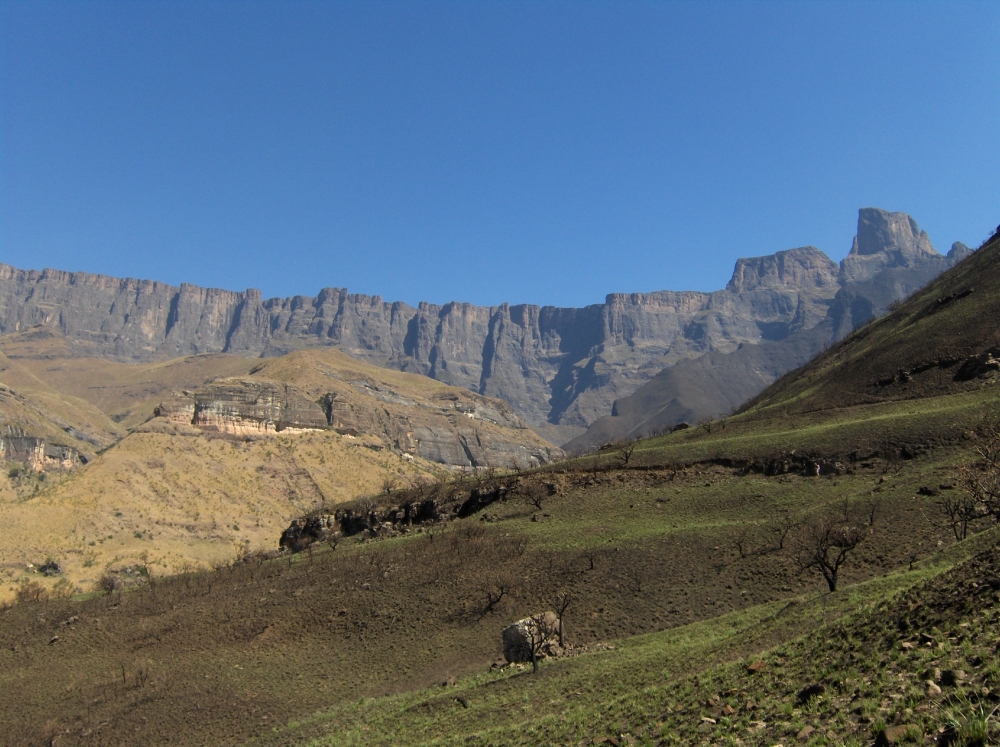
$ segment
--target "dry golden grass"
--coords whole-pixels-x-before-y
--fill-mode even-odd
[[[0,398],[0,409],[3,424],[22,427],[32,435],[43,436],[56,442],[72,446],[87,454],[93,454],[97,448],[111,445],[127,432],[92,403],[51,386],[36,376],[19,361],[11,360],[0,352],[0,383],[10,388]],[[69,427],[87,435],[93,442],[83,441],[70,434]]]
[[[141,564],[157,575],[232,560],[238,546],[248,543],[251,550],[276,547],[278,537],[291,519],[325,502],[330,505],[362,495],[379,492],[387,479],[400,484],[430,478],[438,466],[416,459],[407,459],[380,447],[375,439],[341,437],[334,432],[318,431],[245,442],[209,437],[192,428],[177,427],[155,421],[156,432],[135,432],[90,463],[67,477],[51,476],[26,495],[14,490],[6,473],[0,478],[0,525],[5,527],[0,550],[0,599],[10,598],[28,563],[39,564],[51,557],[61,564],[69,581],[89,591],[106,570]]]
[[[472,427],[486,438],[540,448],[550,446],[528,429],[504,427],[481,417],[470,421],[465,411],[483,407],[501,420],[517,421],[508,405],[422,376],[381,369],[329,348],[302,350],[280,358],[248,359],[225,354],[193,356],[157,363],[136,365],[90,358],[73,358],[69,343],[54,330],[34,329],[0,338],[0,381],[12,388],[0,391],[0,415],[6,423],[22,422],[29,434],[76,446],[89,455],[90,463],[72,473],[0,475],[0,600],[11,597],[29,562],[37,565],[52,557],[65,569],[65,577],[81,589],[90,590],[107,570],[142,565],[159,575],[230,560],[238,547],[273,548],[289,521],[314,508],[380,492],[388,481],[401,486],[447,472],[446,468],[392,449],[389,420],[406,427],[425,424],[438,429]],[[314,400],[333,390],[350,405],[369,433],[356,439],[321,430],[247,440],[211,436],[193,427],[152,417],[157,405],[179,391],[197,389],[208,382],[234,376],[290,383]],[[68,435],[66,425],[92,436],[105,451]]]
[[[146,364],[130,364],[94,358],[75,358],[65,338],[56,331],[42,328],[0,337],[0,347],[10,364],[24,372],[16,384],[5,371],[2,380],[20,391],[25,388],[24,380],[28,375],[38,384],[63,395],[85,401],[121,426],[119,435],[150,418],[156,406],[175,391],[197,388],[216,378],[244,374],[260,361],[227,354],[212,354],[193,356]]]

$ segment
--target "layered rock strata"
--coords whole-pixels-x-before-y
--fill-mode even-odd
[[[490,467],[528,468],[550,462],[562,456],[562,452],[536,436],[506,404],[438,385],[436,389],[423,394],[399,392],[381,382],[356,378],[345,380],[333,373],[296,385],[255,376],[220,379],[192,392],[178,392],[157,406],[154,415],[173,422],[191,425],[203,430],[243,437],[266,436],[330,428],[346,436],[367,436],[396,451],[446,465],[467,468]],[[304,351],[287,356],[300,360],[293,368],[323,372],[325,362],[317,354]],[[266,366],[258,373],[272,373]],[[280,366],[287,359],[277,359]]]
[[[528,423],[585,426],[610,411],[613,400],[634,391],[667,366],[714,351],[729,352],[743,345],[780,340],[823,321],[836,294],[847,285],[867,282],[887,267],[939,265],[944,261],[909,216],[872,209],[861,210],[856,246],[840,268],[813,246],[785,251],[770,256],[739,260],[727,289],[711,293],[667,291],[608,295],[604,303],[577,309],[525,305],[481,307],[463,303],[409,305],[328,287],[315,296],[263,299],[259,291],[236,292],[52,270],[26,271],[0,264],[0,332],[7,333],[41,324],[57,328],[67,336],[76,354],[138,362],[220,350],[252,356],[278,355],[305,346],[335,346],[362,360],[424,375],[507,401]]]
[[[9,462],[24,464],[30,471],[41,472],[53,470],[71,470],[86,461],[77,450],[68,446],[52,443],[43,438],[19,434],[0,436],[0,459]]]

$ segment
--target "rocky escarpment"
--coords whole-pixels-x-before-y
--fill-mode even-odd
[[[74,448],[63,444],[53,443],[44,438],[29,435],[20,429],[8,426],[0,437],[0,460],[17,464],[22,464],[28,469],[34,472],[43,472],[53,470],[69,470],[81,465],[88,460]]]
[[[460,303],[412,306],[325,288],[316,298],[264,299],[255,290],[239,293],[50,270],[24,271],[0,264],[0,332],[13,332],[41,324],[56,328],[67,337],[75,354],[138,361],[220,351],[252,355],[277,355],[305,345],[336,346],[357,358],[416,373],[508,401],[528,422],[584,426],[608,410],[614,398],[635,388],[669,364],[716,349],[735,349],[739,344],[783,337],[822,318],[836,290],[836,266],[817,249],[803,248],[740,263],[728,288],[714,293],[672,292],[609,295],[604,303],[579,309],[527,305],[483,307]]]
[[[806,247],[739,261],[726,289],[710,293],[669,291],[608,295],[604,303],[577,309],[526,305],[483,307],[463,303],[406,305],[328,287],[315,296],[263,299],[259,291],[234,292],[51,270],[25,271],[0,264],[0,332],[8,333],[42,324],[59,329],[69,340],[75,354],[141,361],[220,351],[256,356],[273,356],[306,346],[334,346],[362,360],[418,374],[507,401],[529,423],[584,427],[611,410],[613,400],[631,393],[669,365],[710,352],[730,352],[742,345],[781,340],[824,320],[836,294],[845,287],[871,281],[878,273],[894,267],[943,269],[943,262],[909,216],[869,208],[862,211],[856,247],[840,268],[816,248]],[[851,309],[863,314],[861,301]]]
[[[154,414],[169,421],[192,425],[202,430],[244,437],[266,436],[330,428],[345,436],[375,439],[369,445],[447,465],[467,468],[490,467],[528,468],[548,463],[562,456],[562,452],[536,436],[507,404],[439,384],[427,391],[393,387],[384,382],[338,366],[335,351],[301,351],[258,366],[250,376],[222,378],[194,391],[177,392],[158,406]],[[287,376],[297,383],[274,380],[268,376]]]

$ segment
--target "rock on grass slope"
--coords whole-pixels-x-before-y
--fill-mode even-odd
[[[813,747],[919,745],[986,747],[1000,743],[1000,668],[997,657],[1000,652],[1000,553],[994,536],[951,570],[933,569],[854,588],[851,599],[814,595],[723,616],[718,619],[620,642],[612,649],[545,664],[540,677],[522,669],[485,673],[459,681],[445,690],[435,688],[340,704],[252,742],[260,747],[330,747],[334,745],[418,745],[422,744],[509,745],[743,745],[750,747],[799,744]]]

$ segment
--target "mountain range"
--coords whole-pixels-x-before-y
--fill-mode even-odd
[[[264,299],[257,289],[238,292],[55,270],[23,270],[0,264],[0,334],[10,334],[44,324],[64,334],[73,355],[132,362],[160,361],[197,354],[223,352],[252,357],[282,355],[304,347],[332,346],[368,363],[423,375],[505,401],[544,438],[577,449],[654,427],[643,419],[620,420],[630,409],[629,394],[648,399],[645,383],[672,396],[659,402],[657,426],[685,419],[713,416],[730,409],[856,326],[919,287],[970,253],[966,246],[956,242],[946,257],[939,254],[911,217],[867,207],[859,212],[857,235],[849,255],[838,265],[813,246],[738,261],[727,288],[715,292],[667,291],[608,295],[604,303],[578,308],[502,304],[492,308],[463,303],[409,305],[327,287],[314,296]],[[717,371],[710,385],[703,380],[704,371]],[[597,420],[598,428],[582,435]]]

